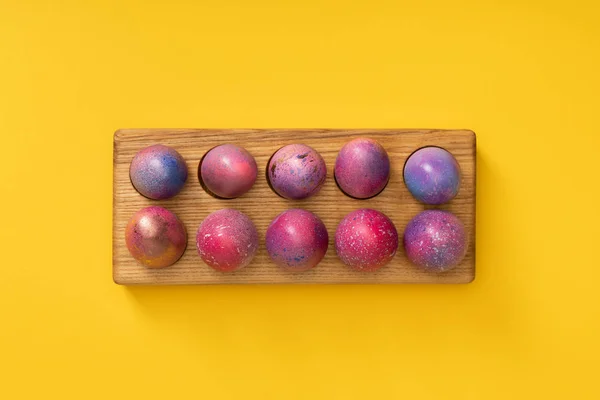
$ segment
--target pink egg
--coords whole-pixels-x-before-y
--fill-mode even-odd
[[[302,144],[292,144],[283,147],[273,154],[268,165],[267,174],[269,182],[274,191],[284,198],[294,200],[298,200],[307,198],[317,193],[325,181],[327,172],[325,161],[317,151],[309,146]]]
[[[390,161],[387,153],[381,145],[372,139],[364,138],[357,138],[345,144],[340,151],[336,159],[334,170],[334,175],[337,183],[342,191],[349,196],[360,199],[365,199],[375,196],[381,192],[386,186],[390,176]]]
[[[392,260],[398,248],[398,236],[397,231],[393,223],[384,213],[371,209],[359,209],[346,215],[339,224],[335,236],[335,245],[337,254],[343,263],[353,269],[361,271],[376,271]]]
[[[231,144],[224,144],[211,149],[204,157],[199,168],[199,174],[201,181],[205,186],[208,191],[217,196],[223,198],[235,198],[241,196],[251,189],[257,178],[257,165],[255,159],[248,151],[241,147]]]
[[[197,230],[196,242],[199,255],[207,265],[218,271],[225,272],[235,271],[245,267],[252,261],[258,248],[258,234],[255,226],[248,216],[234,209],[223,209],[214,212],[205,218]]]
[[[266,233],[266,245],[268,254],[275,264],[284,269],[297,272],[305,271],[314,267],[323,259],[328,247],[328,232],[322,221],[314,214],[309,211],[300,209],[291,209],[283,212],[274,219],[269,226]]]
[[[159,268],[170,266],[180,259],[187,247],[187,234],[184,225],[174,213],[164,208],[156,206],[150,206],[142,209],[133,215],[126,228],[125,235],[127,248],[133,257],[146,267]]]

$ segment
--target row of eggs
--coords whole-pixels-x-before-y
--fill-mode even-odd
[[[366,138],[357,138],[345,144],[337,155],[334,168],[334,177],[341,190],[349,196],[360,199],[372,198],[386,187],[390,174],[390,159],[385,149],[376,141]],[[458,194],[461,178],[460,167],[454,156],[446,150],[439,147],[429,146],[417,150],[408,159],[404,168],[404,181],[411,194],[422,203],[436,205],[448,202]],[[270,185],[276,193],[287,199],[297,200],[307,198],[317,193],[325,181],[327,168],[323,157],[312,147],[302,144],[291,144],[281,148],[274,153],[268,162],[267,177]],[[237,198],[250,190],[257,178],[258,171],[255,159],[245,148],[232,144],[222,144],[208,151],[199,164],[199,177],[203,185],[211,194],[221,198]],[[138,152],[130,164],[130,176],[132,184],[139,193],[151,199],[160,200],[175,196],[184,187],[188,174],[185,159],[174,149],[160,144],[148,147]]]
[[[406,256],[415,265],[431,272],[442,272],[453,268],[461,262],[467,251],[467,237],[463,223],[451,212],[439,210],[426,210],[414,217],[404,229],[403,245]],[[334,240],[336,254],[345,265],[352,269],[360,271],[376,271],[391,261],[396,253],[399,243],[398,233],[394,224],[385,214],[376,210],[365,208],[350,212],[338,224]],[[309,211],[301,209],[288,209],[277,216],[267,228],[265,242],[268,255],[275,264],[283,269],[298,272],[305,271],[315,267],[324,257],[328,249],[329,237],[326,227],[318,216]],[[197,230],[196,243],[199,256],[209,266],[218,271],[225,272],[236,271],[250,264],[259,246],[259,239],[255,225],[248,216],[237,210],[228,208],[213,212],[204,219]],[[164,207],[151,206],[139,210],[130,220],[126,228],[126,244],[131,255],[146,267],[155,268],[169,267],[180,259],[187,247],[187,235],[185,227],[177,215]]]

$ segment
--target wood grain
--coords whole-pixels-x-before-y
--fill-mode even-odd
[[[232,284],[265,283],[467,283],[475,278],[475,198],[476,142],[475,133],[467,130],[404,130],[242,129],[125,129],[115,132],[114,139],[113,229],[113,280],[119,284]],[[337,223],[349,212],[359,208],[372,208],[382,211],[392,219],[401,237],[407,222],[426,207],[413,199],[403,183],[402,173],[405,161],[412,152],[421,147],[429,145],[441,146],[453,153],[461,166],[463,177],[459,193],[453,201],[439,208],[451,211],[463,221],[469,236],[468,252],[462,263],[454,270],[439,274],[425,272],[411,265],[406,258],[401,244],[393,261],[376,273],[355,272],[344,266],[336,256],[333,241]],[[271,263],[265,249],[264,236],[269,223],[278,214],[288,208],[304,208],[317,214],[324,222],[329,232],[330,240],[328,252],[320,264],[311,271],[299,274],[282,271]],[[196,230],[203,219],[212,212],[223,208],[235,208],[247,214],[255,222],[261,240],[257,254],[250,266],[234,273],[225,274],[216,272],[203,263],[197,253],[195,243]],[[150,205],[160,205],[174,211],[184,223],[188,232],[188,246],[182,258],[172,266],[157,270],[143,267],[131,257],[125,245],[124,232],[129,219],[137,210]],[[372,199],[360,200],[349,198],[340,191],[333,178],[334,161],[339,149],[348,141],[357,137],[368,137],[378,141],[387,150],[392,162],[391,178],[383,192]],[[280,198],[269,187],[266,178],[266,165],[271,155],[280,147],[291,143],[304,143],[318,150],[327,163],[328,177],[322,189],[317,195],[305,200],[293,201]],[[203,155],[213,147],[224,143],[232,143],[245,147],[255,158],[259,168],[259,176],[253,188],[245,195],[237,199],[227,200],[214,198],[203,190],[198,179],[198,165]],[[188,181],[181,193],[169,200],[155,201],[147,199],[137,193],[129,180],[129,165],[135,153],[147,146],[158,143],[174,147],[186,159],[189,170]]]

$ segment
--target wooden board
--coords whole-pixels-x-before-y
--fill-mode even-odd
[[[128,285],[141,284],[232,284],[265,283],[467,283],[475,278],[475,195],[476,139],[472,130],[382,130],[264,129],[127,129],[117,131],[114,137],[113,225],[113,278],[116,283]],[[428,273],[413,266],[406,258],[401,243],[395,258],[376,273],[355,272],[347,268],[336,256],[333,240],[337,225],[346,213],[359,208],[374,208],[388,215],[396,226],[400,237],[411,218],[426,208],[438,208],[452,211],[464,222],[469,238],[468,252],[462,263],[456,269],[443,273]],[[264,238],[267,227],[273,218],[288,208],[303,208],[314,212],[324,221],[330,236],[329,250],[321,263],[315,269],[302,273],[292,273],[281,270],[271,263],[265,248]],[[202,220],[210,213],[223,208],[235,208],[247,214],[255,222],[260,238],[259,250],[252,263],[246,268],[234,273],[219,273],[206,266],[198,256],[195,243],[196,231]],[[183,256],[175,265],[162,269],[149,269],[137,263],[129,254],[125,244],[124,233],[127,222],[136,211],[148,205],[161,205],[175,212],[185,224],[188,234],[188,246]],[[388,152],[392,165],[390,181],[382,193],[372,199],[360,200],[350,198],[342,193],[333,179],[334,160],[341,147],[350,140],[358,137],[368,137],[378,141]],[[438,207],[424,206],[413,199],[403,182],[403,167],[408,156],[418,148],[430,145],[440,146],[452,152],[460,164],[463,176],[461,188],[456,198],[448,204]],[[304,143],[316,149],[326,160],[328,173],[327,180],[318,194],[306,200],[292,201],[277,196],[269,187],[266,178],[266,165],[271,155],[282,146],[294,143]],[[241,198],[227,200],[214,198],[203,190],[198,179],[198,165],[204,154],[213,147],[225,143],[232,143],[245,147],[255,158],[259,168],[259,176],[253,188]],[[174,198],[163,201],[148,200],[136,192],[129,179],[129,165],[136,152],[147,146],[158,143],[174,147],[186,159],[189,170],[188,180],[183,190]]]

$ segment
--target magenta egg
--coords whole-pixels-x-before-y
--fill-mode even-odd
[[[142,209],[135,213],[126,226],[125,236],[127,248],[134,258],[146,267],[159,268],[170,266],[180,259],[186,249],[187,241],[187,234],[184,225],[174,213],[164,208],[156,206],[150,206]]]
[[[276,193],[285,198],[294,200],[305,199],[317,193],[323,184],[326,178],[326,165],[324,160],[318,152],[309,146],[302,144],[291,144],[283,147],[273,154],[268,165],[267,175],[271,186]]]
[[[369,198],[375,196],[381,192],[386,186],[390,176],[390,161],[387,153],[381,145],[372,139],[364,138],[357,138],[345,144],[340,151],[336,159],[334,170],[334,174],[337,184],[344,193],[354,198],[363,199]]]
[[[426,210],[414,217],[407,226],[404,233],[404,249],[407,257],[413,264],[433,272],[440,272],[455,268],[463,259],[467,250],[467,236],[463,223],[451,212],[439,210]]]
[[[346,215],[339,224],[335,236],[335,245],[337,254],[343,263],[355,270],[364,271],[376,271],[392,260],[398,248],[398,233],[393,223],[384,213],[371,209],[359,209]]]
[[[297,272],[305,271],[314,267],[323,259],[328,247],[328,233],[324,224],[316,215],[309,211],[300,209],[289,209],[278,215],[269,226],[266,233],[266,246],[268,254],[275,264],[284,269]]]
[[[216,147],[207,152],[202,161],[199,168],[199,176],[206,189],[218,197],[225,198],[235,198],[241,196],[251,189],[257,178],[257,165],[253,156],[245,148],[231,144],[224,144]]]
[[[253,259],[258,248],[258,235],[255,225],[248,216],[234,209],[222,209],[212,213],[203,220],[197,232],[196,242],[199,255],[207,265],[218,271],[225,272],[230,272],[238,270],[248,265]]]
[[[183,158],[177,151],[170,147],[158,144],[143,149],[135,155],[130,165],[130,178],[134,187],[139,193],[148,198],[156,200],[166,199],[174,196],[180,192],[184,185],[187,179],[188,173],[186,162]]]

